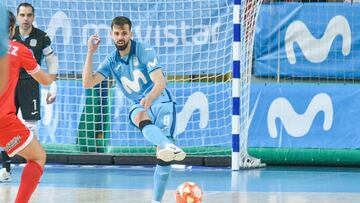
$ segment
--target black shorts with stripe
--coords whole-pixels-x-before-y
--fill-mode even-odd
[[[40,114],[40,94],[39,83],[35,80],[32,78],[28,78],[24,79],[20,79],[18,82],[15,93],[15,103],[17,111],[18,112],[20,107],[22,114],[22,116],[24,120],[39,120],[41,119]]]

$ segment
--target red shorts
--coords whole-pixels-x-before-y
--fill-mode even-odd
[[[1,119],[0,120],[0,146],[7,152],[10,157],[12,157],[22,150],[32,141],[33,137],[33,133],[20,121],[16,115]]]

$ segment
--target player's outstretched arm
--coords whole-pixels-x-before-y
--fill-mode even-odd
[[[93,74],[93,55],[98,47],[101,41],[98,35],[91,35],[87,43],[88,45],[88,50],[86,59],[82,75],[83,85],[86,88],[90,88],[94,86],[104,80],[105,78],[104,76],[98,73]]]
[[[22,44],[17,42],[13,42],[10,47],[12,48],[9,48],[17,51],[13,51],[10,53],[14,52],[17,61],[20,62],[20,67],[23,67],[27,72],[29,74],[37,81],[41,84],[45,86],[47,86],[51,84],[54,80],[54,78],[49,74],[42,70],[40,66],[36,61],[32,53],[26,46]]]
[[[42,70],[38,70],[37,72],[30,74],[33,78],[41,84],[45,86],[51,85],[54,80],[53,77],[44,71]]]

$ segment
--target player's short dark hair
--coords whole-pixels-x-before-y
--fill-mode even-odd
[[[128,18],[124,16],[119,16],[115,17],[112,21],[111,25],[111,29],[113,29],[113,26],[119,26],[121,27],[127,24],[128,26],[129,24],[129,28],[131,31],[132,24],[131,20]]]
[[[24,6],[25,7],[31,7],[32,9],[32,13],[35,14],[35,9],[34,8],[30,3],[24,2],[25,3],[20,3],[17,8],[17,15],[19,12],[20,7]]]
[[[9,30],[10,32],[10,29],[14,27],[16,23],[16,18],[14,14],[10,11],[8,11],[8,16],[9,24],[8,22],[9,28],[8,26]]]

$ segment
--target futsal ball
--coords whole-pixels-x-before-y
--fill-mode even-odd
[[[176,203],[201,203],[203,198],[203,193],[201,189],[196,183],[192,182],[185,182],[179,186],[178,187],[175,194],[176,198]]]

